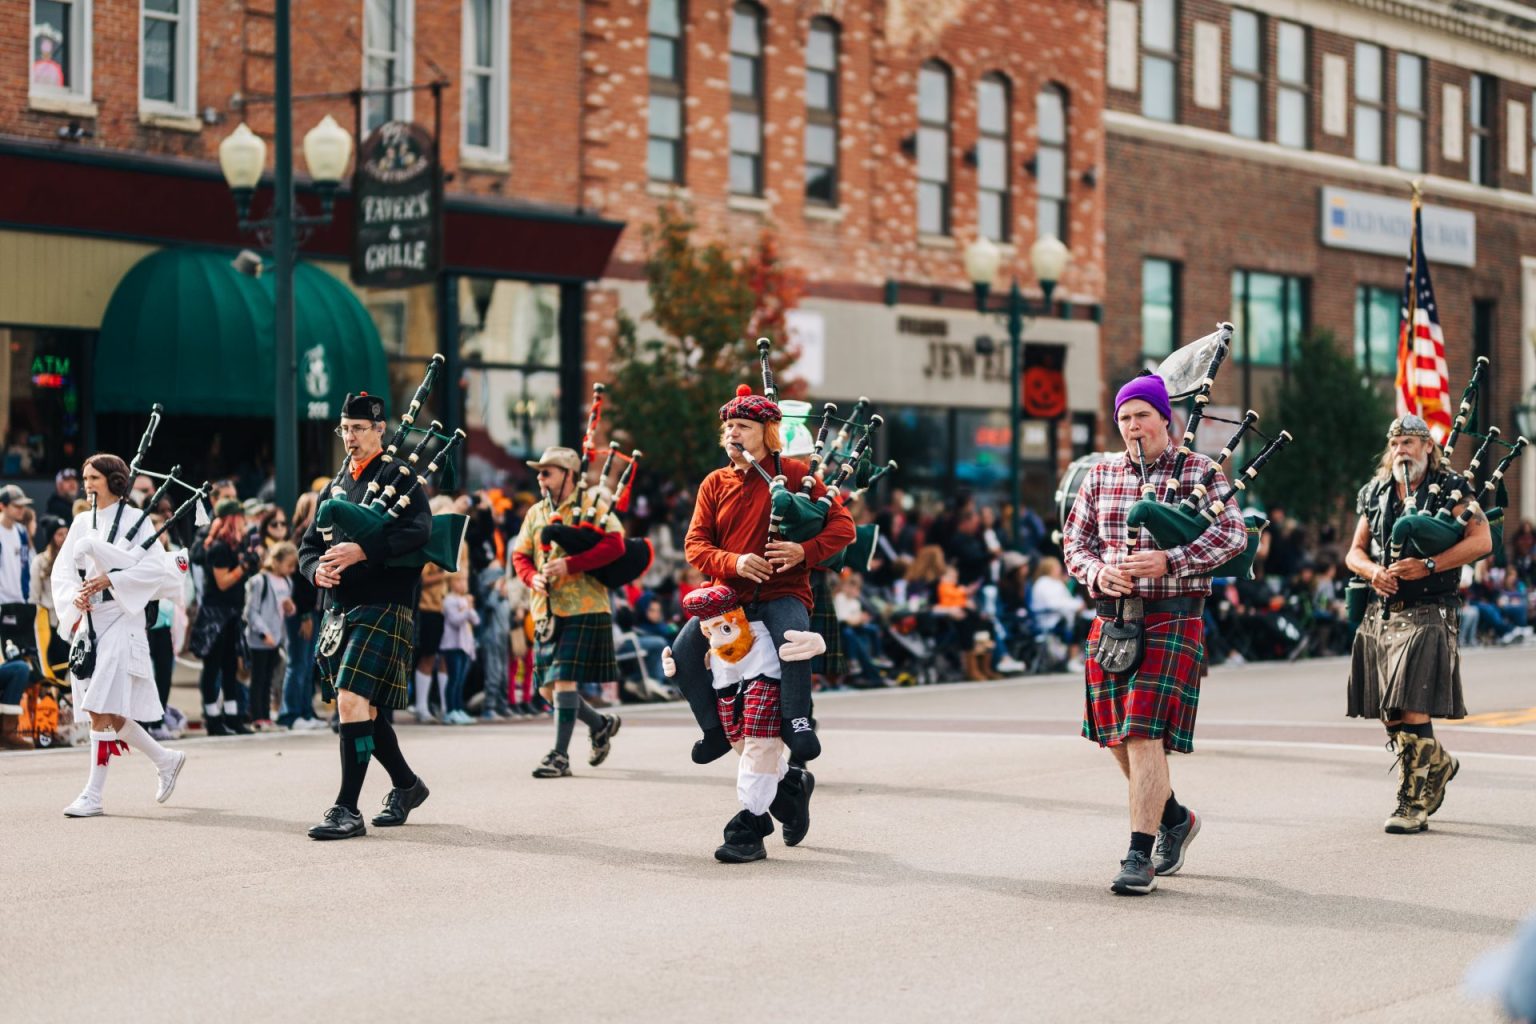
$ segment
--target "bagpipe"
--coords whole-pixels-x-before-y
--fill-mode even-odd
[[[1249,409],[1241,421],[1228,420],[1207,413],[1215,377],[1230,350],[1233,326],[1223,321],[1216,331],[1182,348],[1163,361],[1156,372],[1163,378],[1172,401],[1192,397],[1194,406],[1174,457],[1172,471],[1160,499],[1144,475],[1143,495],[1127,512],[1127,524],[1132,530],[1146,528],[1160,549],[1188,545],[1217,522],[1229,503],[1235,504],[1264,466],[1277,453],[1292,441],[1292,435],[1283,429],[1272,438],[1258,429],[1259,413]],[[1237,429],[1186,496],[1179,497],[1183,470],[1192,452],[1191,446],[1202,421],[1206,418],[1235,425]],[[1243,515],[1248,539],[1242,551],[1210,572],[1211,576],[1251,578],[1261,538],[1269,519],[1258,513]],[[1265,440],[1265,445],[1232,476],[1228,492],[1219,496],[1211,492],[1221,467],[1227,463],[1249,432]]]
[[[894,460],[877,467],[873,460],[873,442],[884,421],[879,414],[868,414],[872,404],[867,397],[859,397],[849,417],[839,417],[836,403],[824,403],[821,421],[813,442],[807,425],[811,404],[791,400],[778,403],[778,392],[769,362],[771,343],[768,338],[758,338],[757,345],[765,397],[779,404],[783,418],[784,456],[808,456],[808,470],[797,492],[790,492],[785,476],[772,474],[743,450],[750,466],[769,483],[770,492],[770,540],[781,538],[799,543],[821,534],[835,497],[849,504],[862,498],[872,486],[899,467]],[[878,524],[856,525],[854,541],[815,567],[835,572],[845,568],[866,572],[879,540]],[[812,499],[814,484],[819,481],[827,488],[820,498]]]
[[[434,474],[451,465],[450,458],[466,437],[462,429],[446,435],[442,424],[434,420],[427,428],[415,427],[415,420],[431,391],[446,359],[435,353],[397,429],[380,456],[383,468],[369,485],[361,502],[350,502],[340,482],[349,470],[350,457],[345,455],[331,486],[331,497],[320,503],[314,522],[327,546],[347,540],[364,544],[393,526],[412,503],[412,483],[422,483],[421,500],[426,501],[424,488]],[[431,562],[450,573],[458,571],[460,554],[469,519],[458,512],[432,515],[430,540],[422,547],[386,560],[389,567],[420,568]],[[402,457],[401,448],[408,443],[413,431],[420,435],[412,448]]]
[[[548,492],[542,494],[550,513],[550,522],[541,530],[540,543],[547,560],[557,548],[568,555],[588,552],[614,534],[604,529],[603,524],[610,512],[626,512],[629,507],[637,466],[644,452],[636,448],[626,456],[616,441],[610,442],[596,481],[590,485],[587,478],[596,448],[595,436],[601,421],[605,386],[595,382],[579,463],[573,521],[565,523]],[[654,559],[654,550],[648,538],[622,538],[621,550],[615,557],[586,572],[609,590],[623,587],[644,575],[649,570]],[[622,470],[610,487],[609,480],[616,463],[622,464]]]
[[[1466,424],[1478,407],[1484,375],[1490,361],[1485,357],[1478,357],[1460,400],[1458,411],[1442,451],[1443,466],[1455,477],[1446,491],[1438,479],[1431,479],[1424,509],[1420,509],[1406,478],[1406,467],[1399,462],[1400,478],[1409,497],[1404,513],[1394,524],[1390,537],[1389,558],[1394,562],[1403,557],[1435,557],[1464,539],[1467,525],[1480,513],[1486,517],[1492,537],[1491,553],[1502,549],[1504,508],[1509,499],[1502,478],[1530,442],[1522,435],[1513,442],[1503,441],[1499,427],[1490,425],[1485,434],[1469,430]],[[1455,447],[1462,434],[1481,441],[1465,469],[1458,474],[1450,466]],[[1506,449],[1503,457],[1479,488],[1476,475],[1495,447]],[[1454,510],[1465,501],[1461,513]]]

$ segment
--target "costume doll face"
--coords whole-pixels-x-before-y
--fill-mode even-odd
[[[734,607],[721,616],[701,621],[700,627],[710,645],[712,652],[726,662],[733,664],[740,662],[750,650],[753,644],[753,637],[744,610]]]

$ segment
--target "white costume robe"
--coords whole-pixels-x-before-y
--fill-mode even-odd
[[[131,542],[124,536],[138,519],[138,509],[125,508],[116,540],[110,544],[106,540],[116,512],[116,503],[96,511],[97,528],[93,529],[90,510],[76,516],[51,573],[51,586],[61,635],[72,642],[76,628],[86,630],[85,614],[73,604],[82,588],[81,570],[90,578],[110,570],[112,601],[97,593],[91,600],[91,615],[96,635],[96,664],[90,680],[77,680],[71,675],[77,712],[120,715],[135,721],[156,721],[163,716],[149,651],[145,622],[145,606],[154,599],[182,603],[187,561],[184,550],[167,551],[157,542],[147,550],[140,546],[155,529],[147,520]]]

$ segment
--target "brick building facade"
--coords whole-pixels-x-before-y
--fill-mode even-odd
[[[1106,11],[1108,221],[1104,348],[1105,379],[1117,379],[1227,319],[1238,326],[1237,350],[1215,389],[1218,404],[1264,409],[1302,330],[1326,329],[1355,351],[1357,365],[1389,391],[1396,364],[1396,331],[1407,239],[1408,181],[1422,178],[1430,259],[1454,400],[1477,354],[1493,359],[1488,416],[1512,437],[1520,405],[1536,377],[1536,199],[1533,195],[1532,117],[1536,107],[1536,9],[1526,18],[1512,4],[1408,4],[1310,0],[1246,7],[1204,0],[1109,1]],[[1528,518],[1536,503],[1536,474],[1526,462],[1514,494],[1514,513]]]

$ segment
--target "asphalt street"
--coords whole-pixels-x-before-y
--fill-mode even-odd
[[[328,732],[184,741],[190,759],[172,801],[155,804],[153,770],[140,755],[113,761],[104,818],[63,818],[87,771],[85,749],[0,755],[0,844],[10,889],[0,921],[4,1021],[570,1020],[1091,1021],[1484,1022],[1497,1016],[1458,992],[1465,964],[1509,935],[1536,900],[1536,652],[1514,648],[1467,652],[1463,670],[1472,720],[1437,732],[1464,764],[1428,834],[1389,837],[1380,828],[1393,806],[1394,781],[1380,726],[1342,719],[1344,661],[1218,668],[1204,686],[1195,754],[1174,760],[1175,789],[1206,821],[1183,870],[1147,898],[1114,897],[1107,887],[1128,842],[1124,784],[1109,756],[1078,737],[1082,681],[1065,676],[820,697],[823,740],[810,836],[794,850],[772,836],[768,861],[731,867],[712,860],[722,826],[735,812],[733,758],[698,768],[687,757],[696,729],[679,706],[631,709],[606,765],[587,768],[584,730],[573,745],[576,778],[539,781],[528,774],[552,741],[551,723],[400,728],[402,747],[433,792],[407,826],[340,843],[313,843],[303,834],[332,801],[338,777],[336,739]],[[375,765],[364,793],[365,814],[381,802],[388,779]]]

